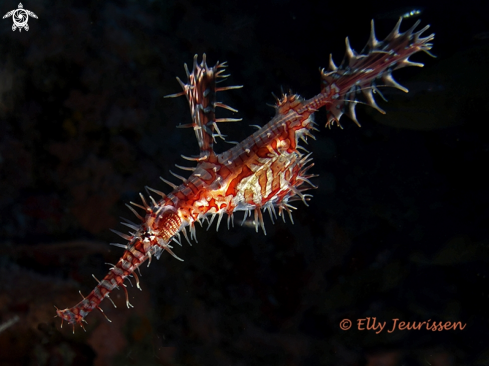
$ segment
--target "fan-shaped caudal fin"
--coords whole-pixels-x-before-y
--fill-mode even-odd
[[[221,81],[230,75],[223,75],[227,62],[219,63],[218,61],[214,67],[209,67],[206,63],[206,54],[203,55],[202,63],[198,64],[196,54],[194,58],[192,70],[190,74],[186,63],[185,68],[187,76],[187,83],[183,83],[177,76],[177,79],[183,90],[182,92],[166,96],[165,98],[186,95],[189,103],[193,123],[179,126],[177,127],[193,127],[199,144],[200,152],[200,157],[194,160],[206,160],[208,156],[213,155],[213,143],[216,136],[223,138],[217,126],[217,122],[232,122],[239,121],[242,119],[226,118],[215,119],[215,108],[219,107],[227,109],[233,112],[237,112],[237,110],[222,103],[216,101],[216,92],[232,89],[240,88],[243,86],[231,86],[217,87],[216,85]]]
[[[364,103],[368,104],[380,112],[385,113],[376,103],[373,94],[378,93],[383,98],[378,88],[387,86],[397,88],[408,93],[408,90],[396,82],[392,76],[392,71],[407,66],[414,66],[423,67],[422,63],[410,62],[409,57],[419,51],[423,51],[434,57],[428,52],[432,47],[431,42],[434,38],[434,33],[422,39],[421,34],[428,29],[429,25],[414,33],[414,29],[419,25],[419,21],[404,33],[400,33],[399,30],[402,18],[401,17],[392,32],[382,41],[376,40],[373,19],[371,23],[371,32],[369,40],[363,51],[359,54],[350,47],[348,38],[346,38],[346,50],[344,58],[340,66],[336,66],[330,54],[328,70],[320,69],[323,86],[321,93],[322,97],[329,100],[325,103],[328,115],[327,126],[335,122],[341,127],[339,121],[342,115],[346,114],[359,126],[355,113],[355,105],[362,102],[356,100],[356,94],[361,91],[365,99]]]

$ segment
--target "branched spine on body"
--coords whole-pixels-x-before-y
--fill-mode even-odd
[[[355,107],[359,102],[355,97],[360,90],[367,104],[381,112],[386,113],[375,103],[374,94],[381,94],[378,87],[390,86],[408,92],[392,78],[392,71],[407,66],[424,66],[420,63],[410,62],[409,57],[421,50],[429,54],[435,34],[421,37],[429,25],[414,33],[419,21],[404,33],[400,33],[401,18],[391,33],[382,41],[376,40],[373,21],[369,41],[361,53],[354,52],[347,37],[345,58],[339,67],[330,58],[328,70],[321,69],[322,89],[318,95],[306,100],[296,94],[284,94],[277,100],[275,117],[269,122],[239,144],[220,154],[214,153],[213,146],[216,137],[223,138],[218,127],[218,123],[240,121],[232,118],[216,118],[216,108],[224,108],[237,113],[234,108],[216,101],[216,93],[241,87],[215,85],[230,75],[223,75],[227,62],[218,63],[213,67],[207,67],[205,53],[200,65],[195,55],[191,72],[185,64],[187,82],[177,79],[184,91],[167,97],[186,96],[191,110],[192,123],[180,127],[193,127],[200,149],[200,156],[185,158],[198,164],[194,167],[185,169],[192,172],[188,179],[170,172],[183,181],[179,186],[162,179],[174,189],[169,194],[147,187],[156,197],[149,195],[148,200],[140,193],[142,204],[130,203],[144,213],[127,205],[141,223],[136,223],[126,220],[122,224],[130,228],[129,235],[113,231],[126,240],[127,244],[112,243],[126,250],[123,255],[89,295],[72,308],[57,311],[57,316],[73,325],[78,324],[83,327],[87,315],[94,309],[102,310],[99,303],[115,289],[121,287],[125,291],[127,308],[131,306],[124,282],[127,277],[134,276],[139,289],[139,280],[135,271],[144,262],[160,255],[165,251],[177,259],[182,260],[174,252],[171,243],[175,242],[181,245],[182,234],[188,242],[197,241],[195,223],[207,218],[210,226],[217,217],[217,229],[226,213],[228,228],[236,211],[245,211],[245,218],[252,215],[257,232],[260,227],[266,233],[262,213],[267,210],[272,220],[278,215],[283,217],[296,208],[289,203],[300,199],[305,205],[312,196],[303,192],[315,187],[310,180],[313,176],[307,172],[313,166],[311,155],[299,146],[299,141],[313,138],[312,131],[318,131],[312,115],[321,107],[325,107],[328,118],[326,126],[330,127],[334,123],[341,127],[340,118],[344,113],[359,126],[355,113]]]

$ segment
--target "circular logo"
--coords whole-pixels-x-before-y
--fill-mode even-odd
[[[15,26],[19,28],[22,28],[27,24],[28,20],[28,15],[25,9],[16,9],[14,13],[13,14],[12,18]]]
[[[348,319],[343,319],[340,323],[340,325],[339,325],[342,330],[346,330],[350,329],[350,328],[352,324],[352,322]]]

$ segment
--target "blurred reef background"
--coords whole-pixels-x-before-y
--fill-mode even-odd
[[[39,17],[29,19],[30,31],[12,32],[12,18],[0,21],[0,365],[18,365],[257,365],[432,366],[489,365],[489,173],[488,97],[489,61],[489,4],[480,2],[453,3],[426,2],[421,9],[405,1],[347,4],[343,2],[274,0],[229,2],[175,1],[62,1],[26,0],[23,5]],[[273,116],[271,92],[290,89],[308,98],[320,92],[319,67],[326,67],[330,51],[338,65],[344,56],[344,36],[349,36],[353,48],[360,52],[368,39],[371,19],[376,19],[377,38],[382,39],[393,29],[398,17],[415,8],[422,12],[404,21],[402,31],[419,19],[436,34],[433,51],[436,60],[422,53],[412,57],[426,67],[398,70],[393,76],[411,92],[384,91],[389,103],[378,101],[386,116],[361,105],[356,110],[362,129],[344,117],[343,128],[324,129],[325,111],[315,114],[321,130],[308,145],[314,156],[317,189],[308,208],[298,201],[293,224],[266,220],[267,236],[247,226],[198,228],[198,243],[174,248],[182,263],[165,254],[148,268],[142,265],[141,291],[128,288],[134,309],[125,309],[123,290],[113,292],[116,309],[107,300],[102,304],[111,324],[97,311],[87,316],[87,331],[60,326],[54,307],[71,307],[96,286],[91,273],[101,279],[123,251],[107,244],[118,240],[109,228],[124,231],[119,218],[132,215],[123,204],[137,200],[145,185],[168,192],[158,176],[174,181],[168,170],[186,162],[179,155],[196,155],[198,148],[193,131],[175,128],[191,121],[185,98],[163,99],[165,95],[181,91],[174,76],[185,77],[183,63],[191,64],[194,54],[206,53],[209,64],[228,60],[229,85],[244,85],[243,89],[221,93],[217,98],[237,109],[244,121],[220,127],[229,140],[240,141]],[[378,321],[459,321],[467,325],[460,331],[399,331],[378,333],[356,329],[356,319],[376,317]],[[0,14],[18,7],[17,1],[0,2]],[[344,318],[355,324],[348,332],[338,326]],[[218,152],[233,146],[218,141]]]

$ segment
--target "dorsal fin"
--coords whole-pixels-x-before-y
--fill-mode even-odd
[[[191,110],[192,123],[180,127],[193,127],[200,149],[200,160],[206,160],[209,156],[214,155],[213,147],[215,130],[219,131],[217,127],[216,123],[221,122],[239,121],[241,119],[224,118],[226,119],[216,119],[215,112],[215,107],[221,107],[236,112],[238,111],[222,103],[216,101],[216,93],[220,91],[239,88],[243,86],[238,86],[216,87],[219,78],[224,79],[230,75],[223,75],[227,62],[219,63],[218,61],[215,66],[209,68],[206,62],[206,54],[203,54],[202,61],[199,65],[197,61],[198,55],[194,56],[192,71],[190,73],[185,63],[185,68],[187,76],[187,82],[183,83],[177,76],[177,79],[183,90],[182,92],[166,96],[165,98],[182,96],[186,95]]]

